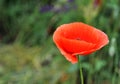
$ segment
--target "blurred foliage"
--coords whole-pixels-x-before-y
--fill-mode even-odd
[[[120,35],[120,0],[0,0],[0,84],[75,84],[79,82],[79,78],[77,64],[72,65],[72,64],[65,60],[58,50],[54,44],[52,40],[52,35],[54,31],[59,25],[72,22],[77,22],[77,21],[86,23],[94,26],[100,29],[105,32],[108,36],[110,41],[109,45],[87,57],[81,57],[82,61],[82,67],[83,67],[86,84],[119,84],[120,82],[120,40],[119,41]]]

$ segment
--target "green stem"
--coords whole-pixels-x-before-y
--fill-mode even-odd
[[[78,56],[78,64],[80,73],[81,83],[82,84],[84,84],[84,81],[82,69],[81,65],[80,56]]]

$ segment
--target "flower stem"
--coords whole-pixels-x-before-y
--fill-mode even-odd
[[[80,74],[81,84],[84,84],[84,81],[82,69],[81,65],[80,56],[78,56],[78,65]]]

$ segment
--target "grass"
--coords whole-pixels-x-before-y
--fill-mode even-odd
[[[45,43],[44,47],[37,46],[31,47],[27,47],[20,45],[15,44],[9,45],[1,45],[0,50],[0,83],[3,84],[59,84],[74,83],[76,78],[75,76],[75,72],[72,73],[68,70],[71,65],[69,62],[68,64],[64,58],[65,57],[60,56],[60,54],[56,54],[59,52],[53,44],[51,38],[50,40],[47,44]]]

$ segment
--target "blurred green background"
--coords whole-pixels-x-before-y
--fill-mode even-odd
[[[54,31],[59,25],[72,22],[77,22],[77,21],[86,23],[95,27],[103,31],[108,35],[110,42],[109,44],[100,50],[90,55],[85,57],[81,57],[83,70],[84,74],[85,84],[120,84],[120,27],[120,0],[0,0],[0,84],[79,84],[80,80],[79,79],[79,74],[77,64],[72,64],[65,59],[58,50],[53,42],[52,37]]]

